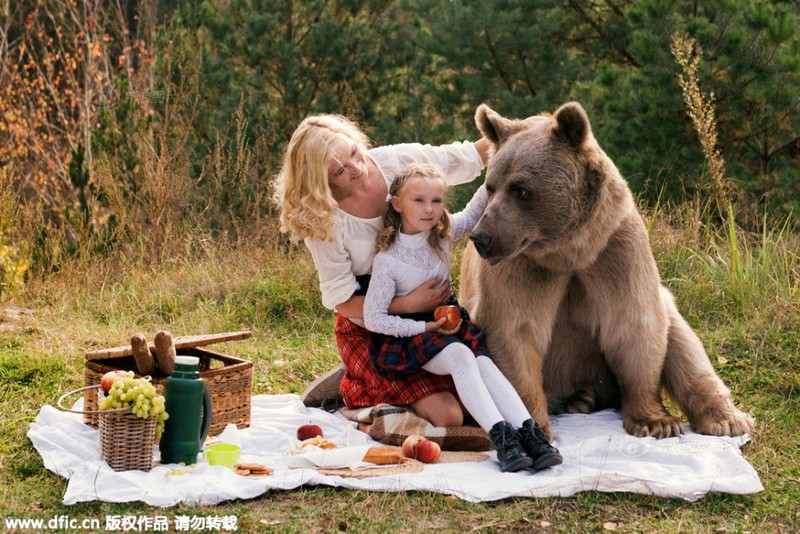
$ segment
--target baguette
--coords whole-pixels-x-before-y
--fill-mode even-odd
[[[171,375],[175,367],[176,351],[171,333],[168,331],[159,331],[156,335],[154,340],[155,350],[155,354],[158,366],[162,373],[167,376]]]
[[[143,376],[148,375],[153,375],[156,370],[156,362],[151,353],[145,337],[141,334],[135,334],[131,339],[131,347],[138,373]]]
[[[386,446],[380,447],[371,447],[364,456],[363,461],[380,465],[401,464],[407,460],[400,451],[392,447]]]

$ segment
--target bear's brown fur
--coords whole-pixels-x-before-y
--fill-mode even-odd
[[[507,120],[484,104],[476,112],[476,124],[495,147],[485,178],[490,200],[462,260],[460,300],[486,334],[492,356],[517,389],[536,421],[551,434],[548,413],[588,412],[609,407],[620,408],[626,432],[638,436],[668,437],[682,434],[682,423],[666,411],[661,398],[662,386],[687,417],[694,431],[715,435],[739,435],[753,430],[753,419],[733,406],[729,391],[716,374],[699,339],[678,312],[669,291],[662,286],[643,221],[626,182],[594,138],[585,111],[578,103],[567,103],[550,116],[537,116],[522,120]]]

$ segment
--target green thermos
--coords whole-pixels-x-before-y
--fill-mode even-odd
[[[175,463],[194,464],[209,432],[212,411],[211,400],[206,384],[199,374],[199,358],[192,356],[176,356],[174,370],[166,380],[165,409],[168,415],[159,444],[162,464]]]

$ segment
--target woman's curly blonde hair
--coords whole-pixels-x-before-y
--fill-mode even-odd
[[[329,241],[333,240],[336,212],[338,205],[330,190],[328,179],[328,167],[344,137],[350,139],[366,152],[369,148],[369,139],[353,121],[341,115],[330,114],[308,116],[298,125],[288,144],[281,169],[277,177],[273,200],[280,209],[281,232],[287,232],[293,241],[306,238]]]
[[[447,186],[442,170],[438,166],[430,164],[413,163],[404,167],[396,176],[389,189],[389,195],[393,197],[401,195],[403,187],[412,179],[421,178],[439,183],[446,192]],[[384,228],[376,242],[376,251],[387,250],[395,240],[400,229],[402,220],[400,213],[395,210],[391,202],[388,202],[382,217]],[[450,217],[448,212],[445,208],[441,219],[435,231],[431,231],[428,238],[428,243],[437,254],[444,256],[444,250],[441,243],[450,237]]]

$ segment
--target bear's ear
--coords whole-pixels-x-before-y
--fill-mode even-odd
[[[476,111],[475,118],[475,122],[478,128],[484,136],[497,147],[503,143],[510,135],[519,129],[514,127],[515,121],[504,118],[485,104],[480,104]]]
[[[591,133],[591,128],[587,114],[579,103],[575,102],[571,102],[563,105],[555,112],[554,116],[557,124],[553,131],[553,134],[555,138],[573,148],[578,148],[587,140]]]

